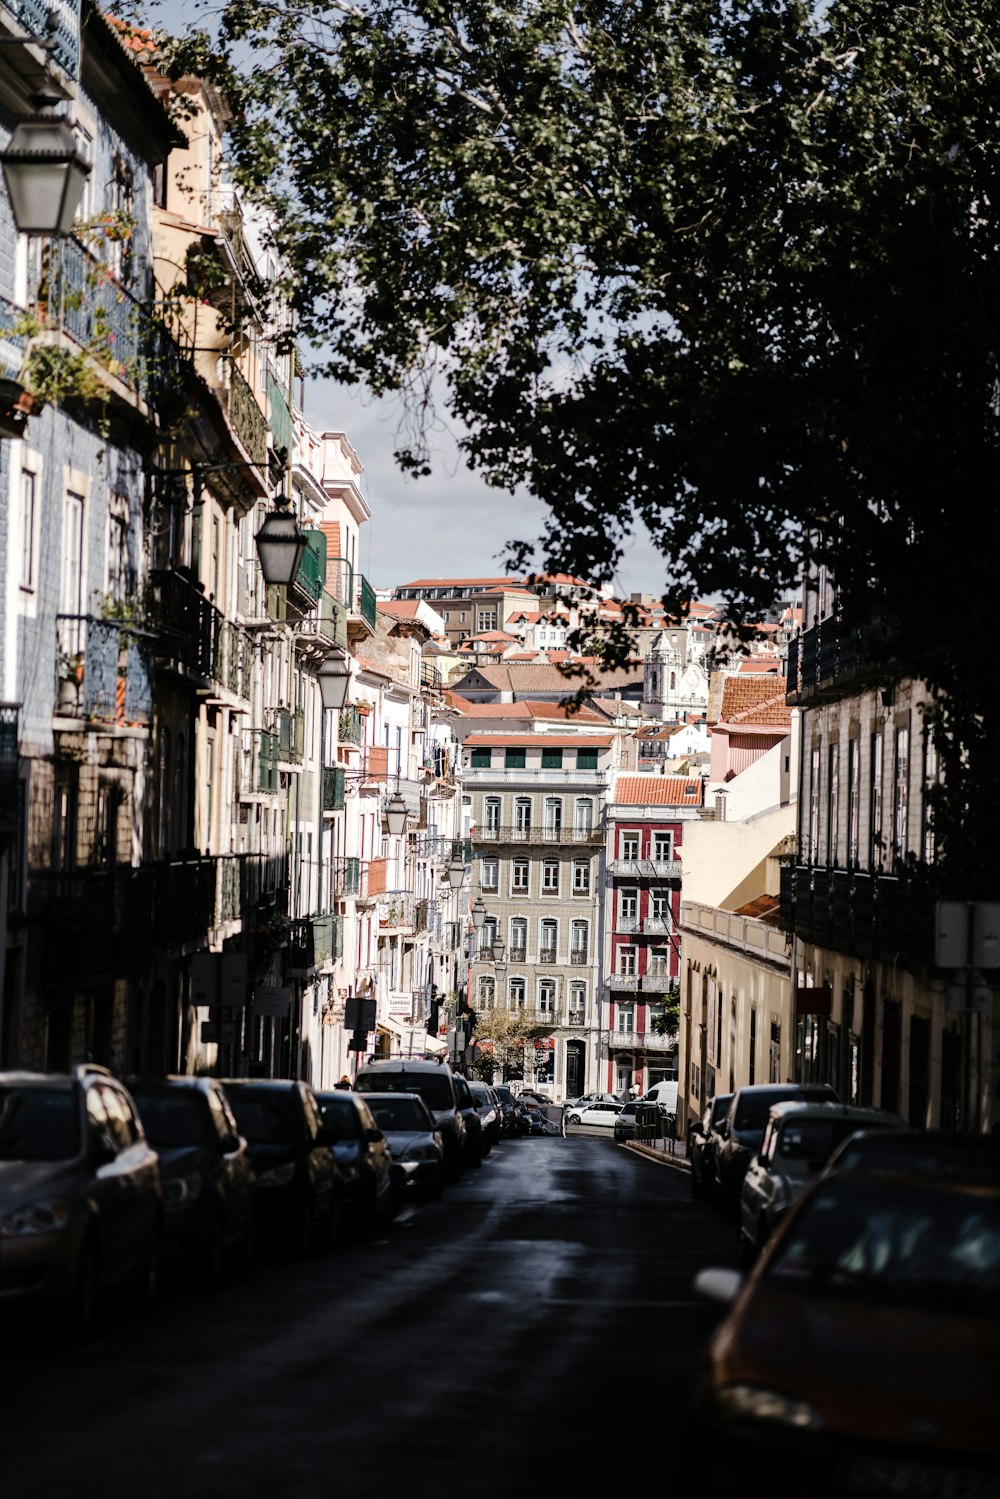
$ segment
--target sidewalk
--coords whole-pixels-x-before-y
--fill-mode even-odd
[[[686,1143],[683,1139],[670,1140],[661,1138],[650,1142],[624,1141],[622,1147],[637,1153],[641,1154],[660,1163],[687,1172],[691,1171],[687,1157]]]

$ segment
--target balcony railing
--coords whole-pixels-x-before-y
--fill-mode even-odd
[[[345,795],[346,778],[344,769],[340,767],[324,767],[323,776],[323,813],[333,813],[343,810],[346,804]]]
[[[277,736],[265,730],[244,730],[242,736],[239,782],[239,790],[241,797],[252,799],[261,794],[276,794],[280,789],[279,764],[279,748]]]
[[[346,650],[348,641],[345,610],[328,590],[322,589],[318,597],[317,607],[294,622],[294,627],[298,635],[314,639],[318,646],[336,645]]]
[[[669,935],[673,929],[673,923],[668,917],[646,916],[642,921],[641,926],[643,935]]]
[[[326,574],[326,537],[321,531],[306,530],[302,533],[306,539],[301,561],[292,585],[292,594],[300,596],[310,609],[319,602],[324,592],[324,585]]]
[[[585,947],[577,947],[570,950],[570,963],[574,965],[586,965],[589,960],[589,950]]]
[[[473,843],[508,843],[562,845],[599,844],[604,841],[604,833],[598,828],[577,828],[536,826],[484,825],[476,826],[473,833]]]
[[[513,963],[524,963],[526,960],[526,947],[512,947],[508,950],[508,960]]]
[[[153,649],[150,638],[116,622],[80,615],[59,614],[55,617],[58,650],[56,715],[109,724],[147,726],[152,720]]]
[[[800,935],[824,940],[840,950],[869,954],[881,951],[907,955],[912,960],[932,962],[934,939],[934,900],[931,892],[896,875],[875,871],[831,869],[805,864],[782,870],[781,905],[783,919]]]
[[[341,956],[343,943],[343,922],[340,916],[332,913],[305,918],[292,924],[285,961],[285,972],[287,977],[305,977]]]
[[[3,8],[16,19],[20,28],[38,43],[53,43],[51,57],[53,62],[67,74],[68,78],[75,81],[79,75],[80,8],[69,0],[15,0],[3,0]],[[55,20],[54,30],[52,24],[53,15]]]
[[[353,601],[353,613],[360,618],[374,631],[376,621],[376,596],[373,588],[364,576],[360,576],[356,584]]]
[[[682,861],[678,859],[668,860],[638,859],[614,859],[609,864],[609,870],[612,876],[636,879],[680,879],[683,868]]]
[[[0,378],[17,383],[21,373],[28,342],[25,335],[14,331],[22,315],[21,310],[5,298],[0,297]]]
[[[611,973],[606,980],[607,985],[611,990],[637,991],[639,987],[639,975],[632,973],[628,974],[622,973]]]
[[[348,743],[361,747],[364,742],[364,732],[366,719],[353,707],[348,707],[340,711],[338,723],[338,738],[341,743]]]
[[[151,594],[150,615],[157,629],[156,653],[159,657],[209,682],[214,682],[245,701],[250,699],[252,678],[253,644],[248,633],[230,620],[183,574],[170,570],[155,570],[150,573]]]
[[[586,1025],[587,1019],[587,1013],[585,1009],[571,1009],[567,1011],[566,1021],[567,1025],[574,1027],[581,1027]]]
[[[654,993],[665,993],[676,980],[676,976],[672,976],[669,969],[665,967],[647,970],[641,977],[641,988],[643,992]]]
[[[334,897],[358,896],[361,886],[361,860],[356,857],[343,857],[333,860],[331,868],[331,877]]]
[[[273,437],[273,453],[275,457],[272,466],[278,470],[277,455],[283,452],[288,456],[292,449],[292,421],[288,402],[281,386],[271,373],[267,379],[269,414],[268,424]]]
[[[850,618],[837,614],[819,621],[789,642],[786,673],[788,700],[794,704],[840,696],[848,683],[857,688],[867,684],[884,683],[904,656],[906,644],[898,621],[874,609],[866,613],[852,612]]]
[[[645,1051],[667,1052],[673,1050],[677,1038],[650,1032],[618,1031],[612,1029],[608,1034],[609,1045],[612,1050]]]
[[[231,359],[228,363],[229,382],[226,403],[226,414],[236,434],[253,463],[263,470],[267,460],[267,421],[250,385]]]
[[[538,954],[538,962],[541,964],[555,964],[557,961],[557,950],[554,948],[541,948]]]
[[[304,712],[300,709],[293,710],[279,709],[273,716],[273,722],[269,726],[278,739],[280,761],[289,764],[300,764],[303,758],[304,746]]]

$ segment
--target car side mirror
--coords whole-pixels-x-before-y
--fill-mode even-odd
[[[220,1140],[220,1147],[223,1154],[227,1155],[236,1153],[240,1150],[242,1143],[241,1137],[230,1131],[224,1134]]]
[[[369,1143],[378,1143],[384,1140],[384,1132],[377,1128],[371,1128],[366,1131],[366,1138]]]

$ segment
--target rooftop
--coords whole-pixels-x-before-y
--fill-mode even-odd
[[[655,775],[623,775],[618,778],[614,791],[613,804],[628,806],[666,805],[673,806],[702,805],[704,800],[704,783],[700,778],[670,777]]]

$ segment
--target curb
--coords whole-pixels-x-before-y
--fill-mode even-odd
[[[667,1165],[686,1174],[690,1174],[690,1165],[686,1159],[680,1159],[667,1153],[641,1143],[637,1143],[633,1141],[622,1141],[621,1147],[655,1161],[660,1164]]]

